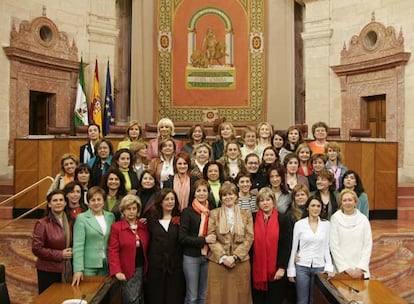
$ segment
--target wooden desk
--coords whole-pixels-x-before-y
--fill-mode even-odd
[[[323,304],[342,304],[351,303],[355,304],[359,303],[368,304],[398,304],[407,303],[406,301],[391,291],[391,290],[378,280],[352,280],[336,278],[335,277],[330,280],[325,279],[328,277],[324,274],[316,276],[314,288],[314,303]],[[359,292],[352,291],[352,290],[349,286],[359,291]],[[352,300],[358,301],[354,303]]]
[[[113,291],[113,299],[105,299],[107,295],[114,286],[116,280],[110,277],[86,277],[77,288],[68,283],[55,283],[33,300],[32,304],[43,304],[48,303],[61,304],[64,300],[73,299],[81,299],[82,295],[86,295],[85,299],[89,304],[106,303],[120,303],[119,293]]]

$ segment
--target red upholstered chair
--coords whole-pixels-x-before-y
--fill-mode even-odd
[[[350,140],[359,140],[362,138],[367,138],[371,137],[371,130],[369,129],[351,129],[350,128],[349,133]]]

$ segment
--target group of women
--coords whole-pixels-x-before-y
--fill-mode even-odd
[[[343,167],[339,144],[326,141],[328,127],[323,123],[317,123],[311,128],[316,141],[308,144],[304,142],[300,130],[294,126],[289,128],[286,134],[275,132],[270,124],[261,122],[256,129],[248,127],[239,139],[232,124],[224,121],[219,128],[218,139],[210,147],[202,125],[196,125],[191,128],[187,145],[173,138],[174,126],[170,119],[164,118],[158,122],[158,136],[147,143],[142,140],[142,129],[137,121],[130,121],[125,141],[120,142],[115,153],[110,140],[99,138],[99,126],[91,124],[88,128],[89,142],[80,148],[81,165],[76,155],[66,154],[61,158],[61,170],[48,192],[47,216],[37,222],[34,230],[32,251],[37,256],[39,294],[54,282],[69,282],[78,286],[86,276],[115,276],[120,283],[123,303],[260,303],[281,303],[285,300],[300,303],[313,303],[312,286],[315,274],[321,272],[344,272],[354,278],[369,278],[369,263],[372,241],[368,215],[368,200],[358,174]]]

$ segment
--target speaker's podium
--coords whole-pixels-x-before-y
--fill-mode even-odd
[[[116,304],[121,303],[120,294],[120,289],[116,279],[112,277],[107,277],[92,276],[88,277],[85,277],[79,286],[73,286],[69,283],[54,283],[47,289],[33,300],[31,304],[43,304],[47,303],[60,304],[69,299],[77,299],[77,303],[82,303],[80,299],[84,299],[89,304]]]
[[[320,274],[315,278],[314,291],[314,303],[321,304],[393,304],[408,303],[391,291],[391,290],[378,280],[355,280],[340,274],[332,278],[328,278],[326,274]]]

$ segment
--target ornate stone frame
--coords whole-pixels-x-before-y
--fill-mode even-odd
[[[2,48],[10,61],[10,88],[9,115],[10,123],[9,146],[9,163],[13,164],[14,138],[26,136],[29,134],[29,110],[30,90],[50,93],[56,95],[49,107],[49,127],[70,128],[73,117],[72,112],[76,97],[77,81],[79,70],[78,51],[74,41],[70,43],[67,34],[59,31],[55,23],[45,16],[45,11],[42,16],[30,21],[21,21],[18,32],[14,23],[10,34],[10,46]]]
[[[163,117],[169,117],[176,122],[205,122],[212,121],[219,117],[226,117],[228,121],[251,122],[258,122],[263,121],[266,114],[267,109],[265,89],[266,78],[265,63],[266,59],[264,46],[265,28],[265,1],[261,0],[246,1],[240,0],[241,5],[243,5],[250,18],[249,29],[249,36],[245,38],[249,40],[250,49],[249,58],[250,62],[246,63],[249,67],[250,74],[249,82],[248,105],[241,107],[237,106],[225,105],[216,108],[206,107],[202,105],[195,107],[177,107],[173,105],[172,75],[172,39],[173,35],[172,20],[172,13],[180,4],[182,0],[177,1],[165,0],[157,0],[158,10],[155,15],[158,21],[156,27],[157,35],[155,47],[155,70],[156,78],[155,83],[156,91],[154,103],[155,107],[154,115],[154,119],[157,120]],[[232,44],[232,29],[228,29],[228,33],[226,36],[226,42],[230,47]],[[226,63],[231,65],[233,53],[231,49],[226,57]],[[219,14],[228,23],[222,15],[216,10],[208,7],[208,12],[214,14]],[[191,29],[189,29],[188,38],[191,46],[192,36]]]
[[[386,27],[382,24],[375,21],[373,16],[372,21],[365,26],[358,35],[352,36],[347,50],[345,44],[341,54],[341,64],[331,67],[340,78],[342,106],[342,115],[341,132],[344,139],[348,137],[349,129],[362,128],[362,97],[385,94],[387,106],[386,113],[386,136],[385,141],[399,142],[399,166],[403,162],[402,155],[404,139],[404,109],[405,105],[404,86],[404,66],[410,58],[410,53],[404,52],[404,39],[401,29],[397,37],[394,27]]]

